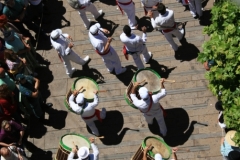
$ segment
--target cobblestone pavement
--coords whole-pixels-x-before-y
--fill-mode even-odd
[[[208,36],[202,34],[203,26],[200,25],[198,20],[193,19],[188,11],[184,11],[184,7],[175,0],[163,0],[167,7],[175,11],[175,19],[178,21],[188,21],[186,27],[186,39],[190,43],[187,48],[183,49],[183,55],[179,56],[175,56],[173,51],[161,33],[156,31],[148,33],[148,37],[147,48],[154,54],[152,64],[145,67],[151,67],[159,73],[163,77],[177,81],[174,83],[164,83],[168,94],[165,98],[161,99],[161,103],[169,115],[165,118],[168,130],[168,135],[165,140],[170,146],[179,146],[179,148],[190,149],[190,151],[180,150],[177,153],[179,159],[190,160],[217,160],[221,159],[220,150],[220,138],[222,134],[221,130],[217,124],[217,112],[214,106],[216,99],[208,89],[208,83],[204,77],[205,71],[202,64],[196,61],[197,53],[202,50],[201,46],[205,40],[208,40]],[[89,55],[92,59],[86,71],[81,71],[83,66],[74,65],[79,70],[75,76],[88,76],[98,80],[99,84],[101,90],[108,90],[99,94],[100,103],[97,108],[101,109],[104,106],[107,110],[107,118],[102,124],[96,123],[100,128],[100,132],[107,134],[106,139],[96,141],[100,151],[100,159],[105,160],[120,160],[124,159],[129,160],[138,149],[144,138],[148,136],[158,136],[157,126],[155,121],[154,127],[149,127],[142,116],[139,111],[128,106],[123,96],[126,88],[135,71],[134,63],[131,57],[127,62],[121,52],[122,44],[119,39],[123,26],[128,23],[126,16],[122,16],[113,1],[105,0],[100,2],[96,0],[94,3],[98,9],[102,9],[105,13],[105,19],[109,21],[102,25],[112,28],[114,25],[111,21],[119,25],[113,34],[114,40],[111,44],[116,50],[122,62],[122,66],[127,66],[128,70],[126,74],[116,77],[115,75],[109,74],[99,55],[95,53],[89,41],[88,35],[77,12],[68,5],[66,0],[62,2],[53,0],[52,16],[57,15],[60,11],[65,18],[71,22],[70,27],[62,27],[63,31],[70,34],[74,40],[75,45],[74,50],[81,56]],[[40,50],[37,52],[52,63],[49,67],[51,79],[48,84],[44,86],[48,91],[47,102],[52,102],[54,110],[44,117],[49,118],[50,125],[35,129],[40,134],[34,134],[29,137],[29,141],[33,143],[36,147],[49,152],[43,152],[54,158],[59,146],[59,141],[61,136],[67,133],[78,133],[88,137],[92,136],[87,130],[85,124],[78,115],[70,112],[64,107],[64,99],[67,92],[71,87],[76,78],[68,78],[63,67],[54,49],[46,50]],[[136,11],[136,15],[140,18],[144,16],[143,10],[139,1],[135,1]],[[209,10],[212,6],[214,0],[210,0],[205,7],[205,14],[209,13]],[[41,155],[36,154],[32,157],[39,160]],[[59,11],[57,3],[66,8],[66,12],[63,7]],[[193,123],[195,121],[209,125],[207,126]],[[39,75],[47,78],[48,73]],[[137,34],[142,34],[138,31],[133,31]],[[94,19],[88,14],[88,18]]]

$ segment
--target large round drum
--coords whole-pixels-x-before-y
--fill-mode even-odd
[[[161,87],[160,82],[160,78],[161,78],[159,74],[155,71],[149,68],[139,69],[134,75],[134,79],[133,77],[134,82],[142,82],[144,79],[146,83],[147,81],[146,85],[144,85],[148,90],[148,91],[153,93],[154,94],[160,91]]]
[[[86,77],[81,77],[77,78],[74,82],[74,83],[72,87],[72,89],[76,89],[77,90],[81,88],[83,85],[83,89],[80,91],[83,91],[84,97],[87,101],[93,101],[94,97],[94,93],[92,92],[99,90],[99,86],[98,85],[93,79]]]
[[[72,134],[67,134],[62,136],[60,141],[60,145],[56,155],[55,160],[67,160],[68,156],[73,148],[75,143],[76,146],[77,144],[78,148],[80,148],[84,146],[90,148],[90,141],[85,137],[79,134],[78,134],[70,133]],[[74,143],[73,145],[73,141]]]
[[[142,160],[143,156],[143,154],[145,147],[150,145],[151,143],[153,147],[153,149],[152,150],[148,152],[147,159],[148,160],[154,160],[154,157],[156,153],[160,153],[163,159],[163,160],[167,160],[171,157],[172,153],[171,148],[161,139],[156,137],[150,136],[151,137],[146,137],[143,141],[141,146],[140,146],[138,150],[132,158],[131,160]]]

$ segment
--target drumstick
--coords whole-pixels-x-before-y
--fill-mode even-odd
[[[102,136],[100,137],[95,137],[96,140],[97,138],[100,139],[104,139],[106,137]]]
[[[75,144],[73,140],[72,142],[73,144],[76,148],[78,151],[78,146],[76,145]]]
[[[187,148],[178,148],[178,150],[180,150],[188,152],[191,150]]]
[[[98,92],[107,92],[107,90],[98,90]]]
[[[143,81],[137,83],[139,83],[140,84],[146,81],[145,78]]]
[[[174,80],[164,80],[164,82],[169,82],[174,83],[176,81]]]

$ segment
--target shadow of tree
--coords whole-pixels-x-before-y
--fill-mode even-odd
[[[30,118],[27,128],[28,128],[28,133],[30,138],[42,138],[42,136],[46,134],[47,130],[47,128],[33,115],[31,115]]]
[[[201,18],[201,20],[199,22],[200,25],[207,26],[211,25],[212,21],[211,23],[211,16],[212,18],[211,11],[212,10],[206,10],[204,11],[203,12],[203,18]]]
[[[47,110],[46,111],[49,115],[49,117],[47,121],[47,125],[51,126],[56,129],[61,129],[65,127],[65,120],[67,116],[68,112],[62,110],[58,110],[51,108],[50,108]]]
[[[198,48],[194,45],[190,43],[186,43],[188,42],[184,43],[183,45],[183,42],[181,47],[180,45],[177,52],[175,52],[175,59],[177,60],[181,60],[181,62],[186,61],[191,61],[193,59],[197,58],[199,52],[200,52]]]
[[[133,76],[135,72],[136,70],[137,72],[137,67],[136,67],[132,65],[128,65],[130,66],[126,66],[127,70],[125,73],[118,75],[115,76],[118,78],[123,84],[124,82],[125,87],[126,85],[127,87],[132,80]]]

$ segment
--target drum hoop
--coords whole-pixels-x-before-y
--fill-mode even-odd
[[[170,147],[161,139],[157,137],[151,136],[149,136],[145,138],[142,142],[142,148],[145,148],[146,146],[146,140],[149,138],[154,138],[158,140],[163,143],[166,148],[168,149],[169,153],[170,153],[168,158],[163,158],[165,159],[169,159],[172,154],[172,151]],[[149,151],[149,155],[152,157],[154,157],[155,156],[153,152],[151,151]]]
[[[133,81],[136,82],[137,80],[137,76],[139,72],[146,70],[148,70],[152,72],[160,79],[161,77],[156,71],[150,68],[146,67],[147,68],[137,70],[133,77]],[[159,92],[160,91],[156,91],[151,94],[155,94]]]
[[[68,95],[70,91],[71,93],[71,88],[67,93],[64,100],[64,104],[67,109],[68,110],[74,113],[75,113],[71,108],[69,103],[68,100]]]
[[[98,91],[99,90],[99,86],[96,82],[96,81],[91,78],[84,76],[80,76],[82,77],[78,77],[75,81],[74,79],[74,82],[72,86],[73,91],[75,88],[75,86],[78,80],[81,79],[85,79],[83,78],[91,80],[97,87]],[[92,99],[85,99],[89,101],[94,100]]]
[[[80,137],[84,139],[88,142],[89,146],[88,148],[90,148],[90,142],[86,137],[79,134],[73,133],[69,133],[64,135],[61,137],[61,138],[59,143],[62,148],[66,149],[66,150],[71,152],[72,148],[70,148],[64,144],[63,143],[62,139],[63,139],[64,136],[71,135],[75,135]]]

